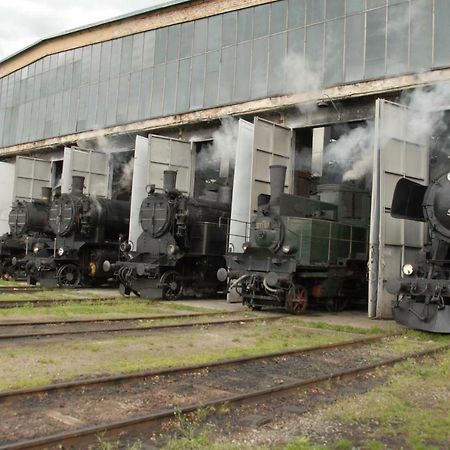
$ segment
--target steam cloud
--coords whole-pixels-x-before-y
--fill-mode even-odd
[[[200,152],[198,162],[198,169],[203,170],[220,166],[220,176],[227,177],[229,167],[234,164],[236,153],[236,148],[238,132],[238,120],[228,117],[221,120],[221,126],[212,135],[213,142]]]

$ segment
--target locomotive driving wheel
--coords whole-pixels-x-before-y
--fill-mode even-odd
[[[183,287],[180,278],[180,274],[175,271],[166,271],[162,276],[160,280],[160,284],[162,285],[162,298],[168,300],[172,300],[176,299],[180,296]]]
[[[81,280],[81,276],[79,268],[74,264],[63,264],[58,270],[56,275],[57,279],[58,285],[62,287],[77,287]]]
[[[341,298],[337,297],[337,298],[328,299],[325,305],[328,312],[336,312],[334,313],[342,312],[347,307],[349,303],[347,298]]]
[[[308,300],[308,295],[307,290],[304,286],[300,285],[293,285],[287,294],[286,299],[286,305],[287,311],[293,314],[297,315],[304,314],[307,308]]]

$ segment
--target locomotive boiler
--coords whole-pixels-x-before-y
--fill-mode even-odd
[[[41,255],[45,253],[46,249],[51,248],[54,234],[48,223],[48,219],[50,204],[51,188],[45,187],[42,190],[42,198],[30,201],[16,200],[12,206],[8,219],[10,232],[5,234],[0,237],[0,270],[2,275],[7,275],[15,277],[21,277],[25,275],[25,268],[31,255]]]
[[[215,294],[225,286],[215,276],[218,269],[225,266],[226,237],[228,221],[230,214],[230,190],[226,187],[221,188],[215,198],[195,198],[185,195],[176,189],[176,171],[166,170],[164,174],[163,193],[155,192],[155,186],[148,186],[148,196],[143,201],[140,208],[139,220],[143,231],[137,240],[134,250],[129,243],[122,246],[125,260],[113,264],[105,263],[105,270],[114,270],[120,284],[121,294],[128,295],[132,292],[141,297],[150,298],[176,299],[183,295],[187,296],[192,295],[199,296]]]
[[[83,194],[84,177],[73,176],[72,192],[54,197],[49,210],[49,224],[55,235],[52,255],[47,257],[35,257],[32,265],[29,269],[30,274],[39,280],[41,284],[48,287],[55,286],[74,287],[80,285],[91,285],[100,284],[106,281],[111,276],[103,270],[103,264],[105,260],[114,261],[118,259],[120,242],[126,239],[129,225],[130,205],[129,201],[114,200]]]
[[[450,173],[444,173],[436,179],[427,187],[405,178],[399,180],[395,189],[391,207],[391,215],[395,218],[424,222],[427,226],[427,242],[421,252],[410,261],[406,260],[401,270],[401,277],[387,281],[385,287],[388,292],[397,296],[392,308],[394,319],[399,323],[411,328],[433,332],[444,333],[450,333]]]
[[[230,253],[226,255],[227,269],[220,269],[217,275],[220,280],[228,280],[229,291],[235,290],[241,296],[243,303],[253,309],[272,308],[282,308],[291,313],[298,314],[304,313],[309,302],[323,304],[335,311],[343,309],[349,299],[360,299],[366,296],[366,268],[368,248],[368,211],[370,198],[368,193],[352,186],[326,185],[318,186],[317,199],[283,193],[286,171],[286,166],[270,166],[270,195],[259,195],[257,213],[253,216],[250,226],[249,241],[243,244],[243,253]]]

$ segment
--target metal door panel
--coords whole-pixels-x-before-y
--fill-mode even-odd
[[[0,178],[2,181],[2,187],[0,191],[0,234],[2,234],[9,231],[9,225],[8,220],[12,202],[13,202],[14,179],[15,169],[14,164],[4,162],[0,162]]]
[[[425,234],[424,224],[397,219],[393,219],[390,215],[390,208],[394,189],[398,180],[403,177],[409,178],[424,185],[428,184],[428,147],[423,137],[419,137],[409,129],[412,122],[412,112],[407,107],[379,99],[376,103],[373,178],[372,183],[372,199],[369,270],[369,317],[386,318],[391,317],[391,304],[394,297],[383,290],[385,281],[400,275],[402,265],[419,252],[424,242]]]
[[[28,200],[41,198],[41,187],[49,187],[51,184],[51,161],[44,160],[40,159],[18,156],[16,157],[14,187],[14,198]]]
[[[251,191],[251,211],[255,212],[257,208],[257,198],[260,193],[269,193],[270,178],[269,173],[269,166],[273,164],[282,164],[287,166],[287,172],[285,186],[286,192],[291,192],[292,180],[292,163],[293,159],[292,136],[292,129],[259,118],[255,118],[254,123],[254,134],[252,158],[251,173],[252,184]]]
[[[83,176],[85,179],[84,184],[85,188],[83,192],[107,198],[111,196],[110,187],[110,158],[108,153],[100,152],[93,150],[87,150],[74,147],[64,149],[64,155],[63,170],[61,184],[63,193],[67,193],[71,192],[72,176]]]
[[[157,191],[162,191],[163,187],[163,172],[168,169],[177,170],[177,189],[185,193],[191,193],[191,177],[193,170],[191,144],[188,142],[156,135],[149,135],[149,167],[148,178],[149,184],[155,184]]]

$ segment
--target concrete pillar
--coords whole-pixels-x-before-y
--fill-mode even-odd
[[[323,159],[324,151],[325,147],[329,144],[331,135],[331,127],[319,127],[313,129],[312,155],[311,170],[312,174],[318,176],[322,176],[323,170]]]

